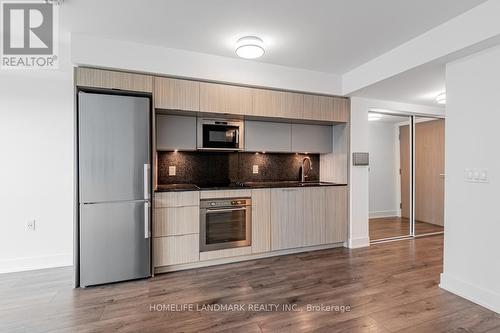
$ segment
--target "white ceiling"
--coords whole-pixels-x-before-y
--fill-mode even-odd
[[[61,8],[62,23],[65,30],[109,38],[131,41],[230,57],[234,57],[234,43],[240,36],[255,35],[262,37],[266,46],[266,54],[257,61],[338,74],[342,74],[420,34],[482,3],[487,0],[315,0],[197,0],[153,0],[147,1],[115,0],[66,0]]]
[[[445,91],[445,63],[431,63],[413,69],[379,82],[355,92],[351,96],[370,98],[382,100],[433,106],[438,107],[443,106],[436,103],[435,99],[437,95]]]

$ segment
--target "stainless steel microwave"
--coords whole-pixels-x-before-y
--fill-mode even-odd
[[[197,133],[197,148],[207,150],[243,150],[244,146],[244,122],[240,120],[216,119],[198,118],[197,123],[198,128]]]

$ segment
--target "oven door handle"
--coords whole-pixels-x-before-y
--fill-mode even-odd
[[[240,207],[242,208],[238,208],[220,209],[207,209],[206,212],[207,214],[212,213],[224,212],[237,211],[242,211],[248,209],[245,207]]]

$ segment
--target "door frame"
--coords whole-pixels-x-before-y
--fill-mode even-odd
[[[391,110],[369,109],[369,112],[392,116],[408,117],[409,121],[410,152],[410,159],[409,163],[410,173],[410,187],[409,192],[410,203],[409,232],[407,236],[397,236],[374,240],[370,240],[370,244],[380,243],[405,239],[410,239],[435,235],[444,234],[444,231],[429,233],[417,235],[415,231],[415,189],[416,185],[415,180],[415,150],[416,145],[415,140],[415,118],[445,119],[445,116],[421,114],[421,113],[390,111]]]

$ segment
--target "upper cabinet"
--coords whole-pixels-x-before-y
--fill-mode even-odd
[[[153,92],[153,80],[152,76],[130,73],[96,69],[79,67],[76,71],[76,85],[82,87],[88,87],[108,89],[113,89],[138,92]]]
[[[329,153],[333,151],[333,127],[330,125],[320,125],[298,124],[292,124],[291,146],[293,152],[323,153]]]
[[[349,121],[349,102],[348,98],[304,94],[304,119],[317,120],[322,121],[345,122]]]
[[[154,102],[155,108],[191,111],[199,111],[200,107],[200,83],[196,81],[184,80],[160,77],[154,77]]]
[[[242,115],[248,115],[252,113],[252,93],[253,89],[245,87],[234,86],[230,85],[200,82],[200,111],[205,112],[222,113]]]
[[[291,152],[291,124],[288,123],[253,121],[245,121],[245,151],[255,152],[259,152],[263,151],[268,152]]]
[[[303,94],[288,92],[260,89],[253,89],[253,109],[252,116],[259,116],[285,118],[300,119],[303,117],[304,101],[304,96]]]
[[[191,116],[169,115],[164,115],[158,114],[156,117],[156,132],[157,138],[156,143],[158,151],[187,150],[196,150],[196,130],[197,122],[196,117]]]

